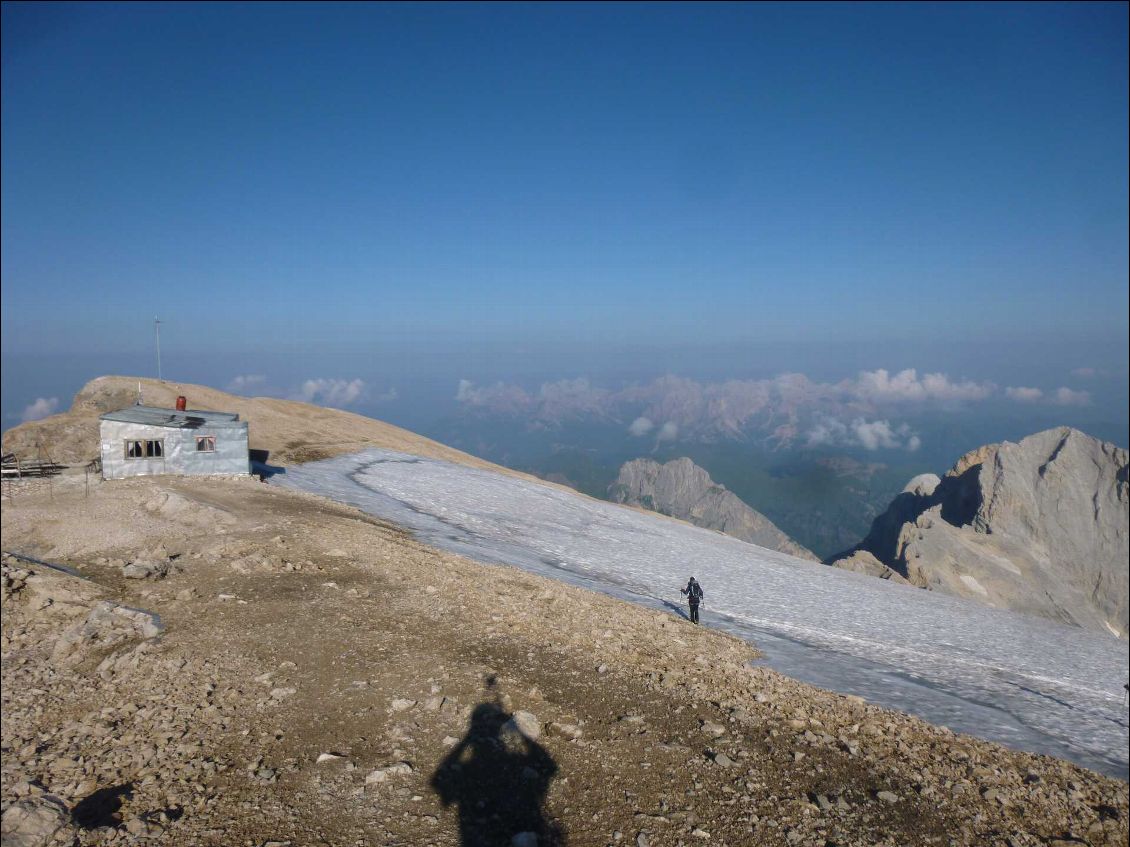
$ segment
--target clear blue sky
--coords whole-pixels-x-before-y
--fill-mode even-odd
[[[912,353],[872,367],[943,367],[912,351],[1013,341],[1048,357],[1017,366],[1116,367],[1125,378],[1125,359],[1095,362],[1127,341],[1127,4],[873,5],[65,5],[3,4],[2,351],[106,354],[148,349],[154,312],[166,319],[170,355],[202,347],[261,356],[348,350],[410,359],[414,349],[442,349],[466,361],[467,351],[513,343],[525,350],[578,348],[597,360],[627,344],[638,350],[786,342],[793,344],[898,346]]]

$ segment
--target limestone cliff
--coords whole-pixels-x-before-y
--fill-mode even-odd
[[[1018,442],[984,446],[961,457],[942,480],[930,475],[917,476],[875,521],[866,539],[832,563],[859,572],[868,554],[915,585],[1126,637],[1128,626],[1128,451],[1066,427],[1040,432]]]
[[[714,529],[744,541],[806,559],[818,560],[817,556],[791,539],[767,518],[749,506],[726,488],[714,482],[706,471],[685,457],[661,465],[651,459],[638,459],[625,463],[621,468],[617,479],[609,488],[610,498],[616,502],[643,507],[707,528]]]

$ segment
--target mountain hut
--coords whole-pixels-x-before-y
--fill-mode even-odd
[[[250,472],[248,426],[236,413],[190,410],[185,408],[184,398],[178,398],[178,408],[173,409],[136,405],[103,414],[100,419],[102,473],[103,479],[120,479],[135,476],[163,474],[194,475],[244,475]]]

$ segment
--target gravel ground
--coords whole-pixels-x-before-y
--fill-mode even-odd
[[[90,485],[77,475],[31,489],[16,488],[3,500],[3,549],[72,567],[76,575],[4,556],[2,778],[4,844],[333,845],[724,845],[1127,844],[1127,785],[1055,759],[1015,752],[850,698],[806,686],[757,665],[750,645],[680,619],[504,567],[487,566],[422,546],[397,529],[330,501],[241,480],[140,479]]]

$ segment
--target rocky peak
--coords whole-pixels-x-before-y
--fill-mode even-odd
[[[818,560],[815,554],[795,542],[763,515],[752,508],[723,486],[715,482],[705,470],[685,456],[662,465],[650,459],[638,459],[627,462],[621,468],[617,479],[609,488],[610,498],[616,502],[637,506],[685,520],[698,526],[714,529],[744,541],[806,559]]]
[[[1126,637],[1130,514],[1126,450],[1065,426],[1030,435],[1019,442],[988,445],[963,455],[941,481],[931,475],[917,476],[874,522],[867,538],[832,563],[858,571],[858,553],[862,550],[917,585]]]

